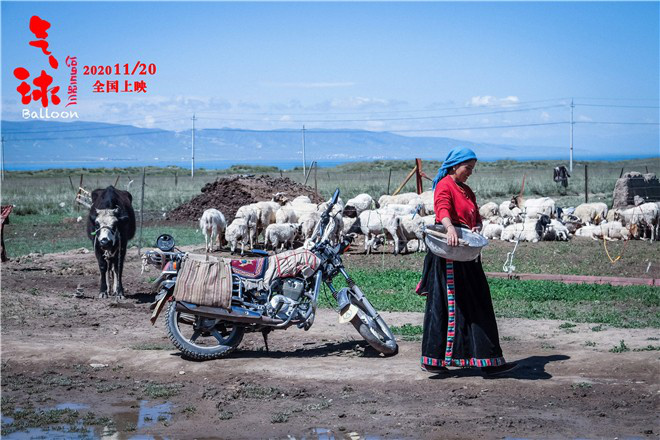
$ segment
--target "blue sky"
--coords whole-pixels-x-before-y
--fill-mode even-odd
[[[64,57],[75,54],[80,65],[135,64],[138,60],[157,65],[154,77],[79,77],[78,113],[81,120],[128,123],[139,126],[181,130],[189,128],[192,114],[197,114],[199,128],[233,127],[255,129],[300,128],[340,128],[396,131],[408,135],[441,136],[483,142],[519,145],[545,145],[564,149],[569,139],[570,98],[575,98],[575,146],[584,154],[629,151],[633,154],[653,154],[659,152],[660,10],[659,2],[550,3],[511,2],[336,3],[118,2],[2,2],[2,120],[21,120],[21,108],[12,69],[21,65],[33,73],[47,67],[46,58],[27,43],[35,38],[27,27],[33,14],[51,22],[48,41],[61,66],[51,73],[64,90],[69,79]],[[96,79],[146,79],[147,94],[97,94],[90,91]],[[597,124],[593,122],[624,122],[636,124]]]

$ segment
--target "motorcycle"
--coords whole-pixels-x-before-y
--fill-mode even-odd
[[[317,264],[286,275],[273,277],[269,283],[247,277],[239,271],[231,271],[231,307],[224,308],[192,303],[174,297],[177,274],[186,263],[186,253],[174,250],[174,241],[169,235],[157,241],[158,251],[148,251],[145,255],[146,263],[169,269],[158,281],[159,294],[156,299],[151,320],[153,325],[167,303],[166,328],[170,340],[187,358],[195,360],[217,359],[228,355],[239,346],[246,332],[262,332],[268,350],[267,336],[271,331],[286,329],[293,326],[306,330],[310,329],[315,319],[320,292],[323,285],[328,287],[336,304],[340,322],[351,324],[371,347],[388,357],[398,352],[397,341],[388,326],[344,268],[341,257],[351,244],[354,236],[347,236],[334,246],[323,234],[331,219],[331,212],[339,197],[337,188],[322,215],[314,235],[319,241],[311,244],[307,250],[301,248],[295,251],[308,252]],[[333,279],[339,275],[345,280],[346,287],[338,289],[333,285]],[[278,264],[276,255],[267,258],[266,264]],[[260,263],[254,259],[250,263]],[[163,259],[169,264],[163,264]]]

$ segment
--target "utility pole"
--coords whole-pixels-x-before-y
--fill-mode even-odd
[[[572,174],[573,170],[573,137],[574,119],[573,121],[574,115],[574,103],[572,98],[571,103],[571,111],[570,132],[570,145],[569,166],[569,170]]]
[[[302,144],[303,164],[303,176],[307,175],[306,174],[306,169],[305,150],[305,127],[303,124],[302,131]]]
[[[195,152],[195,121],[196,119],[194,114],[193,113],[192,122],[192,141],[191,162],[191,179],[195,179],[194,178],[195,157],[194,159]]]
[[[4,147],[5,143],[4,136],[1,137],[0,156],[0,180],[4,181]]]

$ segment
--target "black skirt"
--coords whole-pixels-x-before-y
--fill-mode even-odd
[[[435,255],[429,252],[425,258],[421,282],[417,287],[417,293],[427,296],[422,345],[422,363],[426,365],[439,366],[482,367],[503,365],[505,362],[499,342],[499,336],[489,288],[480,260],[465,262],[452,261]]]

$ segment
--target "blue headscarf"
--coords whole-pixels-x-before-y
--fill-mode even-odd
[[[445,159],[443,163],[433,181],[433,190],[439,181],[447,175],[449,169],[454,166],[466,161],[474,159],[476,160],[477,158],[476,154],[471,149],[464,147],[456,147],[451,150]]]

